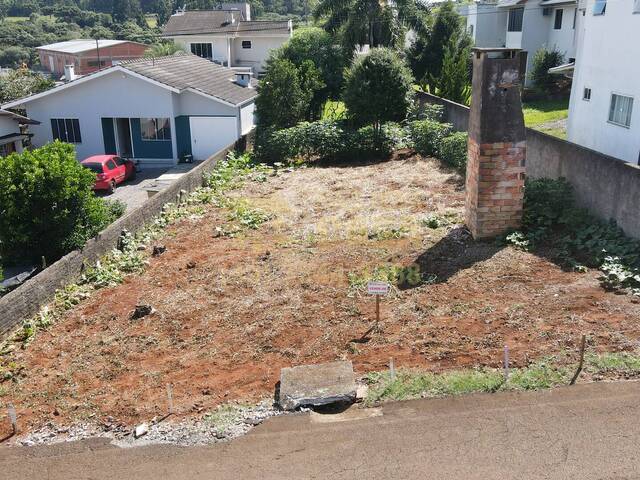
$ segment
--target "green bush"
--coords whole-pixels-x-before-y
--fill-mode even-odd
[[[561,65],[564,61],[564,57],[562,53],[557,50],[548,50],[543,47],[536,52],[533,59],[531,71],[529,76],[538,90],[548,93],[552,93],[558,89],[558,83],[563,77],[555,75],[549,73],[549,69]]]
[[[409,143],[409,136],[406,130],[398,124],[388,123],[382,126],[381,131],[377,135],[372,125],[355,130],[348,129],[344,122],[323,120],[315,122],[302,122],[293,127],[277,131],[271,132],[256,145],[256,154],[262,160],[279,161],[308,160],[317,159],[342,160],[361,159],[367,157],[374,157],[387,156],[397,149],[406,147]]]
[[[442,140],[440,150],[440,157],[442,161],[462,172],[466,171],[467,157],[467,149],[468,137],[467,133],[461,132],[456,132]]]
[[[445,137],[449,136],[452,131],[452,125],[446,124],[431,120],[414,121],[409,123],[409,131],[415,150],[419,153],[426,156],[439,156],[442,142]]]
[[[533,249],[542,244],[547,244],[555,249],[558,259],[564,264],[579,270],[583,270],[582,264],[598,268],[604,273],[600,280],[609,288],[631,287],[629,288],[640,289],[640,241],[627,237],[614,221],[604,222],[594,217],[584,209],[578,208],[574,201],[572,187],[564,178],[555,180],[543,179],[527,181],[525,187],[523,226],[523,232],[515,232],[507,236],[507,241],[525,249]]]
[[[39,262],[43,255],[49,264],[75,248],[79,247],[109,224],[119,212],[120,207],[109,206],[101,199],[94,196],[93,189],[96,175],[76,162],[74,146],[56,141],[42,148],[8,156],[0,160],[0,255],[6,262],[27,261]]]

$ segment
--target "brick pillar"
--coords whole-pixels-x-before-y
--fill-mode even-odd
[[[509,49],[484,49],[478,48],[473,50],[473,67],[472,100],[469,121],[468,161],[466,175],[466,202],[465,209],[466,223],[475,239],[493,238],[520,227],[523,203],[526,148],[524,122],[520,98],[519,50]]]

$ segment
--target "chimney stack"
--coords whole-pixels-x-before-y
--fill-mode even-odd
[[[253,88],[251,84],[251,79],[252,75],[251,71],[247,70],[243,70],[241,71],[237,71],[235,72],[236,78],[236,83],[241,86],[247,88]]]
[[[520,97],[520,49],[489,49],[475,48],[473,52],[472,100],[469,121],[468,159],[466,177],[466,202],[465,209],[466,223],[475,239],[495,238],[521,226],[524,191],[526,146],[524,121]]]
[[[69,64],[71,65],[65,65],[64,70],[64,74],[65,82],[70,82],[76,79],[75,70],[75,68],[73,64]]]

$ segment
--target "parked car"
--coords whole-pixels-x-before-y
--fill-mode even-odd
[[[134,179],[136,175],[136,170],[135,163],[131,160],[122,158],[116,155],[95,155],[84,160],[80,163],[97,174],[96,182],[94,186],[94,190],[106,190],[110,193],[114,192],[118,184],[130,179]]]

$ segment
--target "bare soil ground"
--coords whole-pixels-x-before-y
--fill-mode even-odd
[[[436,370],[500,364],[504,345],[509,344],[514,365],[521,366],[544,356],[575,351],[581,333],[591,333],[594,350],[622,350],[634,348],[640,335],[640,305],[635,298],[604,291],[597,282],[598,272],[578,273],[566,272],[545,258],[493,243],[474,242],[459,224],[430,229],[422,220],[431,214],[461,219],[464,199],[462,181],[456,173],[443,169],[437,161],[406,154],[383,163],[354,166],[310,167],[272,177],[265,183],[250,183],[234,194],[275,215],[271,221],[237,238],[218,237],[214,231],[227,220],[226,212],[210,206],[203,218],[183,220],[166,231],[166,253],[152,259],[144,274],[131,276],[120,286],[97,291],[11,359],[24,368],[18,379],[0,384],[0,404],[16,404],[24,426],[30,429],[52,420],[59,424],[89,421],[131,425],[166,413],[166,384],[172,383],[177,418],[199,414],[229,400],[254,401],[272,394],[282,367],[351,358],[358,373],[384,369],[392,356],[397,367],[419,367]],[[417,264],[430,283],[396,290],[382,302],[382,324],[367,343],[352,343],[373,325],[375,301],[352,286],[378,266]],[[132,321],[131,313],[140,302],[154,306],[154,314]],[[0,439],[8,432],[6,422],[0,425]]]

